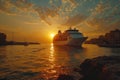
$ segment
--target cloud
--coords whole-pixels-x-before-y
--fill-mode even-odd
[[[74,16],[69,18],[65,24],[63,25],[70,26],[74,26],[79,24],[84,21],[84,20],[88,17],[82,14],[78,14]]]
[[[13,5],[11,5],[9,0],[0,0],[0,12],[9,13],[13,13],[11,10],[11,6]]]
[[[117,15],[115,16],[120,16],[120,5],[116,5],[115,8],[114,6],[111,14],[111,16]]]
[[[85,21],[85,25],[86,25],[92,29],[92,33],[97,33],[95,34],[102,33],[100,34],[105,33],[107,32],[105,31],[109,31],[115,29],[120,29],[120,19],[116,21],[113,20],[115,19],[105,18],[93,18],[93,19]],[[89,30],[88,29],[88,31],[89,31]]]
[[[91,9],[91,15],[93,16],[104,13],[105,11],[111,8],[109,3],[103,3],[101,0],[96,6],[95,8]]]
[[[58,13],[59,9],[59,8],[54,6],[50,7],[52,8],[44,7],[39,7],[35,8],[35,10],[38,14],[40,16],[41,20],[45,21],[47,24],[51,25],[51,21],[50,23],[49,18],[51,18],[52,16],[52,18],[60,14]]]
[[[21,11],[28,11],[33,5],[29,2],[27,1],[29,0],[14,0],[16,1],[12,0],[0,0],[0,11],[8,14],[17,14]]]
[[[58,0],[50,0],[50,4],[48,8],[48,6],[42,6],[31,3],[29,0],[0,0],[0,11],[8,14],[16,14],[23,15],[23,13],[27,13],[31,12],[39,16],[41,21],[43,21],[47,23],[48,25],[52,25],[51,18],[57,17],[58,16],[63,17],[63,18],[67,16],[77,7],[78,3],[77,4],[76,0],[64,0],[60,1],[63,3],[59,6],[57,5],[53,5],[56,4],[52,2],[58,2]],[[52,21],[54,21],[53,19]]]
[[[78,4],[76,0],[62,0],[62,5],[61,5],[63,10],[66,12],[70,13],[72,11],[78,6]]]
[[[111,30],[116,29],[114,28],[119,29],[120,29],[120,20],[117,21],[113,23],[109,26]]]
[[[59,17],[59,19],[61,19],[56,21],[61,21],[62,23],[59,24],[63,24],[69,26],[73,26],[78,25],[82,22],[85,21],[85,23],[89,26],[93,27],[94,26],[95,28],[101,26],[106,25],[106,23],[111,24],[107,22],[110,22],[116,18],[113,18],[117,15],[120,15],[120,10],[119,10],[120,5],[112,6],[111,5],[112,3],[110,4],[109,0],[108,0],[105,2],[100,0],[97,4],[96,2],[97,5],[91,9],[91,13],[89,17],[85,15],[81,14],[79,13],[81,12],[74,12],[77,10],[79,11],[80,6],[79,5],[83,3],[86,4],[86,3],[91,1],[92,3],[92,0],[85,0],[81,1],[77,0],[51,0],[47,3],[49,4],[45,6],[36,5],[35,3],[31,3],[30,0],[0,0],[0,12],[3,12],[9,14],[16,14],[29,13],[31,12],[36,15],[39,16],[41,21],[43,21],[49,25],[55,24],[52,22],[56,20],[56,19],[55,17]],[[56,5],[57,1],[58,2],[62,3],[60,5]],[[65,21],[67,22],[63,22],[64,20]],[[111,9],[111,13],[110,11]],[[109,12],[106,12],[107,11]]]
[[[92,32],[90,33],[103,34],[101,33],[106,33],[106,31],[108,31],[112,30],[116,28],[120,29],[120,5],[113,4],[112,2],[107,2],[109,3],[103,2],[99,2],[91,11],[91,13],[89,17],[84,21],[84,25],[85,25],[91,28],[92,30],[91,29]]]
[[[15,1],[11,0],[10,3],[15,7],[20,10],[25,10],[23,11],[28,10],[32,7],[33,7],[33,4],[31,3],[27,0],[17,0]]]
[[[0,0],[0,12],[3,12],[7,14],[20,14],[20,15],[24,13],[28,13],[31,12],[35,14],[37,13],[41,20],[41,21],[45,21],[47,24],[51,25],[51,22],[49,20],[50,17],[54,17],[60,14],[58,13],[59,11],[59,7],[57,7],[53,5],[52,4],[49,8],[48,6],[44,7],[36,5],[30,2],[28,1],[30,0]]]
[[[40,23],[38,22],[25,22],[25,24],[35,25]]]
[[[105,26],[105,19],[95,18],[91,18],[93,19],[90,19],[85,22],[87,26],[91,27],[92,28],[99,29],[101,27]]]
[[[76,0],[62,0],[63,3],[67,3],[67,2],[72,4],[75,5],[77,4]]]

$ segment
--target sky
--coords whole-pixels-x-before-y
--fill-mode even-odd
[[[119,29],[120,29],[120,0],[0,0],[0,32],[7,34],[7,40],[12,40],[12,36],[14,35],[14,40],[17,41],[31,41],[44,42],[48,42],[52,39],[50,39],[50,34],[52,33],[56,34],[58,30],[62,30],[63,31],[69,28],[70,27],[80,29],[78,30],[84,34],[84,36],[89,36],[89,39],[97,37],[100,35],[102,35],[110,31],[110,30]]]

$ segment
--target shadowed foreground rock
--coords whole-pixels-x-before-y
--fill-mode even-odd
[[[60,74],[57,80],[74,80],[73,76],[69,75],[66,75],[62,74],[61,76]]]
[[[83,75],[83,78],[79,80],[120,80],[120,56],[101,56],[103,57],[99,57],[91,59],[86,59],[80,66],[81,70],[79,71],[78,72]]]

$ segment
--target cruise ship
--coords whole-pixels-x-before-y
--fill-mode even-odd
[[[78,32],[80,31],[75,28],[73,30],[71,27],[67,30],[66,30],[62,33],[60,29],[57,34],[54,36],[53,40],[53,44],[56,45],[60,45],[63,46],[61,45],[66,46],[82,46],[83,43],[87,38],[88,37],[84,37],[82,33]]]

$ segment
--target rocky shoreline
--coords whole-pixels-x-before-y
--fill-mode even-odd
[[[120,56],[101,56],[103,57],[99,57],[91,59],[87,59],[80,65],[80,69],[82,69],[78,72],[84,76],[81,80],[120,80]]]
[[[120,80],[120,56],[99,56],[101,57],[97,57],[92,59],[87,59],[81,63],[78,69],[76,70],[75,68],[75,71],[79,73],[79,74],[83,76],[81,79],[78,80]],[[60,75],[57,80],[69,80],[67,79],[72,80],[77,80],[73,78],[75,77],[68,75]]]

